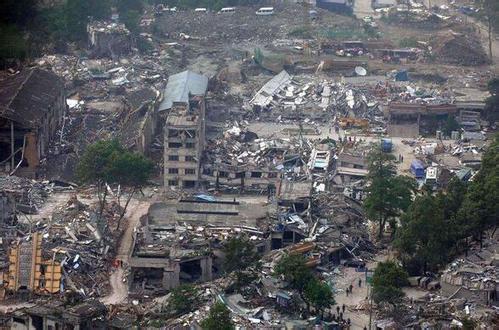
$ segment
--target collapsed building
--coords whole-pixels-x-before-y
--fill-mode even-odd
[[[67,306],[62,302],[47,302],[47,304],[30,307],[22,311],[15,312],[11,319],[11,329],[23,330],[46,329],[72,329],[76,330],[85,329],[105,329],[107,324],[105,317],[107,313],[107,309],[103,304],[96,300],[91,300],[86,302],[78,303],[73,306]]]
[[[48,153],[50,141],[56,137],[57,129],[62,125],[66,107],[65,91],[63,80],[53,73],[35,67],[7,77],[0,81],[0,163],[7,172],[30,177],[35,177],[40,162]]]
[[[469,302],[477,305],[486,306],[497,306],[499,303],[499,291],[498,268],[499,262],[496,250],[499,245],[496,240],[486,239],[483,248],[474,248],[462,259],[458,259],[451,263],[442,275],[440,279],[441,295],[455,299],[465,299]]]
[[[20,290],[27,290],[33,292],[40,292],[55,293],[59,292],[61,284],[62,272],[60,264],[52,258],[51,260],[43,260],[42,251],[42,236],[38,233],[34,233],[31,237],[31,241],[25,242],[20,242],[11,248],[9,256],[9,268],[8,273],[3,275],[7,282],[5,288],[11,291],[16,292]]]
[[[255,208],[253,204],[238,201],[218,200],[206,195],[201,195],[196,197],[152,204],[148,212],[141,220],[141,226],[134,235],[133,242],[133,247],[129,261],[130,271],[129,279],[130,291],[135,294],[156,293],[169,289],[174,288],[183,283],[203,282],[210,281],[221,273],[222,267],[221,242],[229,237],[241,232],[245,232],[254,236],[258,247],[264,251],[268,249],[263,238],[263,233],[258,227],[261,220],[266,218],[266,208],[262,207]]]
[[[113,58],[129,53],[131,50],[131,34],[124,24],[112,22],[101,22],[96,21],[88,23],[87,28],[88,37],[90,50],[94,56],[99,57],[107,56]]]
[[[435,123],[434,121],[445,122],[448,116],[457,114],[457,107],[452,104],[432,104],[410,103],[393,102],[388,105],[387,113],[388,121],[387,132],[390,136],[411,137],[417,137],[430,130],[434,127]]]
[[[157,129],[157,118],[156,105],[159,98],[158,92],[151,88],[142,88],[128,94],[125,102],[127,107],[123,114],[121,121],[122,128],[119,134],[120,141],[126,148],[133,149],[143,154],[150,155]]]
[[[201,158],[205,142],[205,96],[208,86],[208,78],[190,71],[186,71],[170,76],[164,92],[163,99],[158,108],[159,118],[163,126],[164,142],[164,183],[165,187],[193,188],[199,185]]]

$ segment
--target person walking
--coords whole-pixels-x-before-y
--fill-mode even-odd
[[[362,283],[362,279],[360,278],[359,277],[358,284],[359,288],[360,288]]]
[[[344,313],[346,308],[345,303],[344,305],[343,303],[342,308],[343,313]]]

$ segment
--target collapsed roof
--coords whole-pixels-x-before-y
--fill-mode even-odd
[[[159,107],[158,111],[162,111],[169,110],[175,102],[179,102],[188,103],[190,95],[202,96],[206,93],[208,86],[208,77],[187,70],[170,76],[166,87],[164,91],[164,98]]]
[[[54,102],[64,88],[63,81],[57,75],[52,72],[36,68],[32,69],[24,70],[18,74],[0,81],[0,116],[19,123],[24,126],[33,128],[40,124],[40,120],[48,109]]]

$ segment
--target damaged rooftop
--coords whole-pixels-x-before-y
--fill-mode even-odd
[[[0,329],[172,329],[176,328],[217,329],[493,329],[499,322],[498,199],[499,101],[499,5],[494,0],[424,0],[209,1],[5,1],[0,6],[1,39],[0,58]]]

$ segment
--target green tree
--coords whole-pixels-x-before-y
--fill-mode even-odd
[[[216,302],[210,309],[208,317],[201,322],[202,329],[207,330],[230,330],[234,329],[234,325],[230,316],[230,312],[226,306],[220,302]]]
[[[142,12],[144,7],[144,2],[141,0],[112,0],[114,1],[113,5],[114,4],[120,13],[125,12],[131,10]]]
[[[250,240],[245,237],[233,237],[228,240],[224,246],[223,250],[225,254],[224,266],[225,272],[239,271],[244,269],[250,266],[255,263],[258,259],[258,255],[255,248],[254,244]]]
[[[462,329],[465,330],[472,330],[476,329],[477,325],[477,324],[473,319],[466,317],[461,320],[461,321],[463,325]]]
[[[468,229],[472,234],[482,244],[484,231],[497,227],[497,219],[499,219],[499,134],[496,134],[493,141],[482,158],[482,163],[480,169],[469,186],[461,207],[459,211],[459,216],[460,220]]]
[[[99,215],[100,219],[105,205],[108,192],[107,184],[118,184],[128,191],[128,197],[119,221],[123,218],[129,203],[135,192],[145,185],[152,173],[153,167],[152,162],[139,154],[126,151],[117,140],[102,140],[88,146],[81,158],[76,168],[76,176],[79,182],[83,184],[95,184],[97,187],[97,191],[100,204]]]
[[[443,131],[446,136],[451,136],[452,131],[457,131],[460,127],[459,123],[457,121],[454,116],[450,115],[448,115],[445,123],[443,129]]]
[[[453,246],[452,238],[448,229],[450,224],[444,217],[444,212],[442,202],[442,197],[438,198],[430,195],[418,196],[401,219],[401,228],[399,228],[395,242],[395,246],[400,253],[404,261],[414,265],[419,265],[420,271],[425,272],[429,269],[436,270],[448,260],[450,246]]]
[[[36,0],[2,0],[0,3],[0,22],[11,24],[15,24],[17,27],[22,28],[26,26],[36,13]]]
[[[109,174],[109,180],[114,183],[118,184],[123,188],[128,190],[128,196],[125,204],[118,221],[118,229],[125,214],[128,206],[132,198],[136,192],[146,185],[152,174],[154,166],[152,161],[140,154],[126,151],[114,152],[109,157],[107,170]]]
[[[314,278],[314,279],[309,281],[304,290],[304,296],[308,303],[311,305],[320,313],[321,317],[323,316],[324,309],[328,308],[336,303],[335,302],[331,288],[327,284],[320,281]]]
[[[379,236],[381,239],[387,222],[392,221],[408,208],[411,202],[413,192],[416,186],[413,179],[405,176],[396,176],[395,158],[392,154],[384,153],[380,145],[376,145],[371,151],[368,156],[368,168],[369,172],[367,177],[369,181],[369,185],[366,190],[368,194],[364,202],[364,208],[368,217],[377,220],[379,227]]]
[[[192,311],[196,308],[198,299],[198,290],[192,285],[187,284],[183,284],[172,290],[171,297],[169,303],[170,311],[175,315],[180,315],[185,314]]]
[[[306,262],[305,258],[301,255],[286,255],[279,261],[274,269],[275,274],[284,276],[285,281],[289,283],[292,288],[298,290],[302,294],[304,289],[309,282],[313,279],[313,275],[310,269],[306,266]]]
[[[404,286],[408,284],[408,275],[400,266],[393,261],[388,261],[384,262],[380,262],[376,268],[373,277],[373,290],[372,295],[376,303],[389,303],[393,305],[398,304],[404,295],[403,291],[400,289]]]
[[[499,78],[494,78],[488,82],[488,90],[491,96],[486,99],[486,103],[485,108],[483,112],[484,117],[492,123],[499,121]]]
[[[117,140],[102,140],[88,146],[80,159],[76,169],[76,177],[79,182],[83,184],[96,184],[100,207],[99,212],[99,218],[101,218],[106,201],[107,193],[106,184],[113,181],[109,171],[109,161],[113,154],[120,154],[124,152],[122,147]]]
[[[27,54],[27,45],[22,32],[13,24],[0,24],[0,61],[8,59],[24,59]],[[3,66],[3,63],[0,63],[0,66]]]
[[[481,9],[478,13],[479,18],[485,21],[487,27],[488,33],[489,55],[492,60],[493,53],[492,55],[493,34],[493,30],[499,30],[499,2],[496,0],[476,0],[477,4]]]
[[[75,41],[84,40],[86,37],[86,30],[87,24],[90,20],[92,18],[97,20],[109,18],[111,13],[111,6],[109,0],[68,0],[63,6],[64,9],[58,11],[64,16],[59,19],[65,19],[65,24],[59,24],[60,27],[64,26],[66,31],[52,31],[55,33],[66,35],[69,41]],[[58,8],[54,7],[54,11]]]
[[[135,10],[128,10],[120,16],[121,20],[125,25],[132,33],[136,34],[140,31],[139,25],[141,17],[141,12],[139,12]]]

